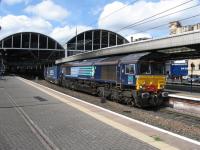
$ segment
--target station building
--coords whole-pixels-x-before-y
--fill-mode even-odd
[[[43,69],[46,67],[54,64],[56,59],[59,59],[64,57],[64,49],[62,45],[52,38],[46,35],[40,33],[32,32],[22,32],[20,33],[16,33],[6,37],[1,40],[0,41],[0,58],[1,62],[0,63],[6,66],[6,71],[10,73],[19,74],[39,75],[43,75]]]
[[[45,67],[54,65],[56,60],[66,57],[82,53],[93,51],[110,47],[113,47],[129,43],[127,39],[120,35],[111,31],[107,30],[99,29],[89,30],[76,35],[66,43],[64,47],[55,40],[48,36],[40,33],[32,32],[23,32],[14,34],[0,40],[0,60],[1,60],[0,64],[5,64],[7,71],[11,73],[32,74],[42,74]],[[185,25],[183,28],[179,22],[171,22],[170,25],[170,35],[186,32],[193,30],[199,30],[200,25],[198,24],[187,28]],[[186,60],[188,68],[187,73],[189,76],[191,73],[191,68],[189,68],[191,63],[194,63],[195,67],[193,74],[200,75],[200,63],[199,59],[192,60]],[[172,74],[171,67],[173,62],[171,60],[166,66],[168,74]],[[145,39],[138,39],[141,40],[147,40]]]
[[[32,32],[22,32],[13,34],[0,40],[0,56],[1,64],[6,66],[6,71],[10,73],[18,74],[37,75],[43,75],[43,71],[45,67],[51,66],[55,64],[55,60],[63,58],[68,56],[75,55],[81,53],[92,51],[108,47],[120,45],[124,44],[129,43],[127,39],[118,34],[111,31],[100,29],[96,29],[94,30],[89,30],[81,33],[75,36],[66,43],[64,47],[52,38],[46,35],[40,33]]]
[[[173,21],[175,22],[171,22],[169,26],[170,30],[170,35],[179,34],[191,31],[195,31],[200,30],[200,23],[192,25],[182,26],[182,24],[178,21]]]

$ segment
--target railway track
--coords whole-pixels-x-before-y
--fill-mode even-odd
[[[180,121],[187,124],[188,125],[190,125],[194,127],[200,128],[200,117],[192,115],[192,114],[181,113],[181,112],[176,111],[168,109],[163,109],[159,110],[159,114],[160,113],[163,115],[161,116],[166,116],[168,118],[173,119],[177,121]]]
[[[187,83],[188,84],[182,83],[167,83],[166,88],[168,90],[181,91],[192,92],[190,91],[199,93],[200,91],[200,84],[195,84],[194,82],[191,88],[191,84]]]

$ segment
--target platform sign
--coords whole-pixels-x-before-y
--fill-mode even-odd
[[[180,64],[172,64],[171,67],[171,75],[178,76],[187,76],[188,74],[188,65]]]

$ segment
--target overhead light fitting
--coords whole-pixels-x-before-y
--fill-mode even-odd
[[[162,50],[158,51],[161,52],[168,54],[178,53],[189,52],[195,51],[197,50],[186,47],[182,47],[178,48],[174,48]]]

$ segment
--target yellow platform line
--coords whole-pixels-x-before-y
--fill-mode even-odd
[[[161,150],[178,150],[178,148],[176,148],[162,141],[158,141],[154,139],[154,138],[144,134],[144,133],[138,131],[119,123],[112,120],[99,114],[92,111],[78,104],[71,102],[73,101],[67,100],[67,99],[60,96],[54,94],[48,91],[50,89],[45,89],[40,87],[42,86],[36,83],[30,83],[32,82],[24,79],[18,78],[19,79],[32,86],[49,95],[67,104],[68,105],[73,107],[81,111],[82,112],[86,113],[87,115],[91,116],[96,119],[106,124],[123,132],[144,142],[152,146]]]

